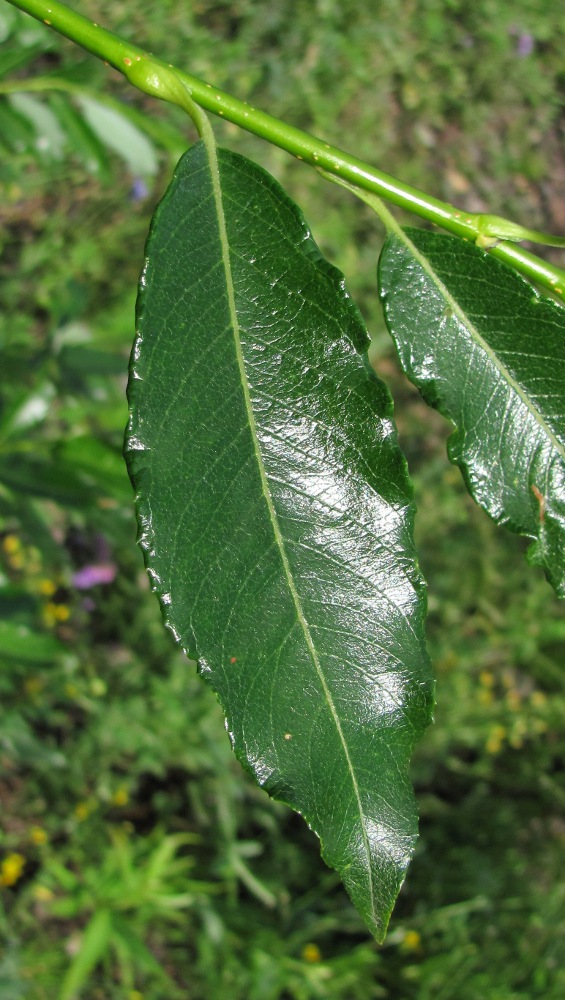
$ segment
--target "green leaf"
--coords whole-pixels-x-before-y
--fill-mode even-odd
[[[56,116],[44,102],[34,97],[24,93],[16,93],[9,96],[8,100],[15,110],[30,122],[35,131],[35,147],[41,154],[50,159],[58,160],[62,158],[66,142],[66,136]]]
[[[35,130],[27,117],[11,106],[7,99],[1,99],[0,104],[0,144],[9,151],[18,154],[32,148],[35,138]]]
[[[0,50],[0,79],[29,63],[33,62],[44,50],[45,46],[40,43],[24,48],[20,46],[10,49],[6,49]],[[0,45],[4,40],[2,37],[2,24],[0,18]]]
[[[390,396],[366,363],[368,336],[340,275],[321,256],[298,209],[269,174],[243,158],[200,142],[185,155],[153,221],[140,289],[138,333],[132,357],[127,448],[147,566],[170,628],[220,697],[235,753],[269,794],[297,809],[321,838],[324,860],[339,871],[353,900],[374,934],[381,940],[414,845],[418,825],[407,765],[415,740],[431,718],[432,683],[423,634],[425,597],[412,542],[413,502],[404,459],[398,447]]]
[[[81,478],[72,466],[61,461],[51,460],[14,451],[0,456],[0,481],[14,491],[33,496],[51,499],[59,503],[74,506],[88,506],[95,503],[96,499],[91,489]]]
[[[531,563],[542,566],[560,597],[565,594],[565,309],[537,293],[530,284],[482,250],[456,238],[408,228],[402,237],[389,235],[379,263],[379,280],[387,324],[396,344],[404,370],[429,403],[454,422],[456,429],[449,442],[449,458],[461,467],[470,493],[495,521],[535,540],[528,553]]]
[[[125,371],[125,357],[117,353],[78,344],[65,344],[59,353],[59,363],[65,375],[123,375]]]
[[[54,93],[49,96],[49,103],[66,135],[67,145],[71,152],[79,158],[88,172],[96,174],[106,183],[110,181],[111,175],[109,160],[105,146],[87,123],[84,117],[73,105],[66,94]]]
[[[79,996],[87,982],[91,973],[108,951],[112,942],[113,931],[111,911],[101,909],[94,914],[84,931],[79,950],[75,956],[64,978],[59,995],[59,1000],[74,1000]]]
[[[68,650],[55,637],[49,634],[32,631],[24,625],[2,619],[0,623],[0,656],[11,661],[15,661],[27,663],[52,663]]]
[[[72,467],[81,477],[84,473],[87,482],[91,481],[96,488],[95,495],[110,495],[126,503],[131,499],[131,488],[124,465],[121,449],[97,437],[89,435],[82,435],[75,437],[69,437],[57,448],[57,456],[68,467]]]
[[[155,149],[151,141],[128,118],[125,114],[88,97],[80,95],[78,102],[88,124],[99,140],[117,153],[125,162],[133,175],[152,176],[157,173],[158,165]]]

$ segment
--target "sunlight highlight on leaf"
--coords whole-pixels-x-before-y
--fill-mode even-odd
[[[236,755],[270,794],[297,809],[321,838],[324,859],[339,871],[353,900],[374,934],[381,940],[415,843],[418,821],[407,766],[416,739],[430,719],[433,685],[423,635],[425,598],[412,541],[413,502],[404,459],[398,447],[389,394],[366,363],[368,336],[340,276],[321,256],[298,209],[265,171],[241,157],[200,143],[186,154],[154,219],[140,291],[138,335],[131,363],[128,461],[137,496],[142,548],[168,624],[185,649],[199,658],[200,672],[219,695]]]
[[[482,250],[456,238],[409,228],[403,236],[389,235],[379,262],[379,280],[387,324],[396,344],[402,366],[428,402],[455,423],[456,430],[449,442],[449,458],[461,467],[470,493],[495,521],[535,540],[528,553],[531,562],[542,567],[559,595],[565,595],[565,308],[538,294],[530,284]]]

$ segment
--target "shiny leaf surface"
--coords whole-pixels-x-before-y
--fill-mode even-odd
[[[450,459],[461,467],[471,496],[498,522],[535,540],[529,551],[530,561],[542,567],[559,595],[565,597],[565,308],[538,294],[529,283],[480,249],[454,237],[410,229],[405,231],[405,240],[391,234],[384,246],[378,270],[387,324],[395,341],[404,370],[429,403],[454,422],[456,430],[449,442]]]
[[[128,461],[137,496],[142,548],[168,624],[219,696],[235,753],[269,794],[298,810],[321,839],[324,859],[340,872],[352,899],[375,935],[381,939],[413,848],[418,822],[407,770],[410,752],[431,713],[432,683],[423,637],[424,593],[412,542],[413,503],[404,460],[398,447],[390,397],[366,363],[367,333],[338,272],[321,257],[297,208],[270,175],[244,158],[199,143],[184,156],[153,223],[139,298],[138,333],[131,366]]]

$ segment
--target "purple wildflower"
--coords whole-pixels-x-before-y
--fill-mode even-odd
[[[116,566],[111,563],[95,563],[84,566],[73,575],[72,580],[74,587],[79,590],[85,590],[101,584],[108,584],[112,582],[116,575]]]
[[[534,48],[534,39],[532,35],[526,32],[521,32],[518,37],[516,48],[516,52],[519,57],[522,58],[528,57],[532,52]]]
[[[148,187],[144,179],[140,177],[135,177],[130,190],[130,200],[133,202],[141,201],[148,197],[149,191]]]

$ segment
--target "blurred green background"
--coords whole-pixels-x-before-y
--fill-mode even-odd
[[[438,678],[437,721],[417,750],[412,771],[421,809],[421,840],[382,949],[370,940],[337,879],[319,859],[317,842],[300,818],[268,799],[233,761],[218,705],[164,630],[136,548],[132,495],[121,456],[128,352],[133,336],[135,286],[152,209],[168,183],[174,162],[195,134],[183,114],[135,92],[113,72],[0,0],[0,373],[0,800],[0,1000],[275,1000],[560,1000],[565,994],[565,747],[564,612],[540,572],[527,568],[521,541],[496,529],[465,495],[460,475],[445,459],[446,422],[425,407],[400,373],[384,330],[375,289],[375,267],[382,234],[368,209],[285,154],[216,121],[220,141],[259,160],[279,178],[304,210],[322,251],[342,269],[372,331],[374,364],[395,395],[398,424],[416,486],[418,543],[430,590],[429,642]],[[165,59],[469,211],[492,211],[544,230],[565,232],[565,23],[560,5],[534,0],[395,0],[162,1],[76,0],[77,9]]]

